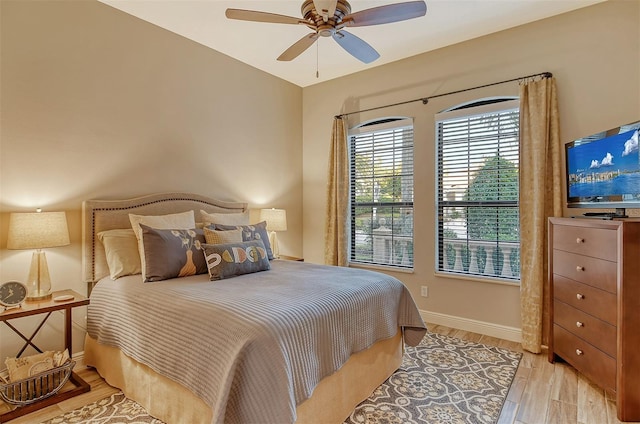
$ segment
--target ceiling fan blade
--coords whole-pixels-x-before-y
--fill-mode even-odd
[[[332,18],[335,13],[337,4],[337,0],[313,0],[314,6],[317,13],[323,16],[323,19],[326,23],[328,20],[328,18]]]
[[[308,24],[308,22],[302,19],[288,16],[264,12],[247,10],[237,9],[227,9],[225,13],[226,17],[230,19],[270,23],[291,24]]]
[[[361,61],[368,64],[379,58],[380,56],[376,50],[363,40],[356,36],[345,31],[338,31],[333,34],[333,39],[350,54]]]
[[[318,39],[319,35],[316,33],[310,33],[295,43],[282,53],[277,59],[279,61],[291,61],[297,57],[306,50]]]
[[[390,23],[411,19],[423,16],[426,14],[427,7],[425,2],[421,0],[386,5],[373,8],[367,9],[353,13],[344,17],[342,22],[349,27],[353,27],[375,25]]]

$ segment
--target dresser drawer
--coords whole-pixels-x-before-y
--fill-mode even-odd
[[[555,274],[553,276],[553,295],[556,301],[561,301],[583,311],[612,325],[617,325],[617,295]]]
[[[609,261],[567,252],[561,250],[553,249],[553,273],[566,277],[612,293],[617,293],[617,263]]]
[[[616,360],[558,325],[554,325],[553,333],[554,345],[554,352],[556,353],[584,375],[603,388],[616,391]]]
[[[555,249],[557,249],[582,255],[613,261],[617,261],[617,233],[615,230],[599,228],[590,228],[578,226],[562,225],[553,225],[553,244]]]
[[[554,323],[559,325],[568,331],[588,342],[609,355],[614,358],[616,357],[617,341],[617,336],[616,327],[592,316],[580,310],[559,301],[554,301]]]

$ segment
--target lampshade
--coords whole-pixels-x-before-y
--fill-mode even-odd
[[[65,212],[38,212],[34,213],[10,213],[7,245],[7,249],[37,249],[55,247],[69,245],[70,243],[66,216]]]
[[[282,209],[276,209],[272,208],[270,209],[261,209],[260,214],[260,221],[266,221],[266,229],[269,231],[287,231],[287,225],[286,210]]]
[[[36,213],[10,213],[7,249],[38,249],[33,254],[29,273],[26,284],[28,289],[27,300],[37,301],[51,298],[51,282],[45,252],[39,249],[70,245],[68,229],[65,212],[38,212]]]

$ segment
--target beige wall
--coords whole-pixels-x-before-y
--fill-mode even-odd
[[[84,199],[133,197],[153,192],[188,191],[230,201],[247,201],[253,209],[261,206],[287,208],[289,230],[279,235],[282,254],[302,255],[302,89],[193,42],[96,1],[0,1],[1,25],[0,240],[0,281],[26,279],[32,252],[6,250],[8,212],[33,211],[36,207],[67,212],[72,245],[47,251],[54,289],[72,288],[86,295],[86,288],[81,279],[81,203]],[[53,336],[62,331],[62,313],[51,317],[51,326],[42,333],[52,338],[40,347],[62,348],[62,338]],[[0,328],[0,359],[9,355],[20,342],[4,324]],[[73,319],[78,323],[74,350],[81,350],[85,311],[78,310]],[[29,322],[15,321],[17,326],[29,328]]]
[[[552,71],[558,80],[563,141],[640,118],[640,1],[615,0],[303,89],[268,75],[193,42],[94,1],[0,1],[1,26],[0,147],[0,281],[26,278],[31,252],[6,250],[7,213],[34,209],[67,210],[72,245],[47,252],[55,289],[72,288],[85,294],[80,265],[80,206],[83,199],[126,197],[161,191],[191,191],[226,200],[247,200],[252,207],[270,206],[287,208],[289,231],[280,235],[282,254],[304,255],[306,261],[322,263],[327,157],[332,118],[335,114],[403,101],[544,71]],[[408,285],[422,310],[519,328],[519,291],[517,287],[434,277],[433,226],[434,222],[433,115],[444,108],[479,97],[517,94],[517,84],[508,84],[431,101],[427,106],[417,103],[349,117],[351,124],[381,116],[404,115],[415,118],[416,153],[415,273],[395,275]],[[5,328],[0,328],[0,359],[21,342]],[[45,348],[60,348],[55,335],[63,330],[60,314],[46,330]],[[80,350],[84,310],[73,317],[77,324],[75,350]],[[429,285],[429,298],[419,298],[419,285]]]
[[[405,101],[546,71],[552,72],[557,79],[561,122],[561,137],[564,142],[640,118],[640,0],[612,0],[604,3],[494,34],[310,87],[304,89],[304,144],[303,159],[304,227],[304,259],[311,262],[323,262],[323,230],[328,149],[333,115]],[[436,220],[434,206],[434,114],[451,106],[482,97],[519,94],[517,82],[431,100],[426,106],[420,102],[349,116],[349,125],[383,116],[400,115],[414,117],[415,133],[415,242],[414,249],[415,273],[392,273],[407,285],[422,310],[514,328],[520,328],[519,290],[517,286],[439,277],[435,275],[434,224]],[[420,285],[429,286],[429,298],[420,297]]]

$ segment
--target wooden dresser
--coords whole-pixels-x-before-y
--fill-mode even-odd
[[[618,419],[622,421],[640,421],[640,219],[608,220],[580,218],[549,218],[549,240],[550,326],[549,361],[554,362],[559,356],[592,381],[615,396]]]

